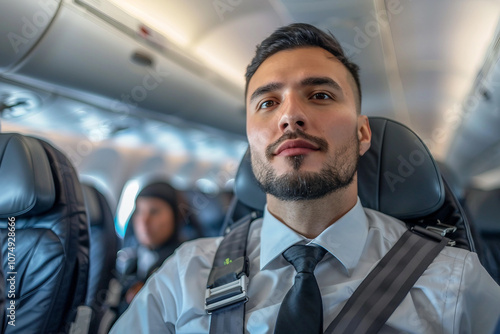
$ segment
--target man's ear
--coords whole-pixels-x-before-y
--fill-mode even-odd
[[[364,155],[371,145],[371,129],[369,123],[368,117],[365,115],[359,115],[358,118],[358,125],[357,132],[359,143],[359,152],[360,156]]]

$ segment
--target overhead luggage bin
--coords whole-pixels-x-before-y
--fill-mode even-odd
[[[61,0],[43,0],[37,1],[23,0],[5,2],[1,5],[0,16],[0,45],[0,74],[8,69],[12,66],[20,61],[33,49],[49,27],[61,4]]]
[[[232,133],[243,133],[245,128],[244,104],[241,98],[242,92],[220,75],[185,54],[161,35],[107,1],[98,2],[103,6],[91,5],[96,2],[79,0],[75,1],[67,0],[60,4],[45,0],[41,0],[29,7],[16,6],[14,14],[9,8],[0,15],[9,17],[13,25],[31,17],[37,18],[46,12],[41,4],[49,3],[54,15],[33,39],[32,45],[16,53],[11,49],[9,54],[0,53],[0,75],[9,80],[79,100],[93,103],[100,108],[128,115],[141,114],[145,110],[179,118],[191,122],[200,123]],[[9,40],[2,40],[1,49],[9,49]],[[8,34],[9,24],[3,25],[3,32]],[[20,26],[20,33],[27,29]]]

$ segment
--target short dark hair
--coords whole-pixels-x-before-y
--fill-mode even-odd
[[[359,78],[359,66],[349,60],[345,54],[339,42],[331,33],[327,33],[309,24],[301,23],[296,23],[276,29],[277,30],[263,41],[256,49],[256,54],[248,66],[245,76],[246,77],[245,96],[247,95],[249,82],[259,67],[267,58],[280,51],[306,47],[320,47],[331,53],[334,57],[342,63],[353,77],[358,91],[357,112],[360,113],[361,107],[361,88]]]

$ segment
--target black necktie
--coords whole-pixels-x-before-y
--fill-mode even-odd
[[[314,274],[314,270],[318,262],[324,257],[326,250],[320,247],[301,245],[294,245],[286,250],[283,255],[286,260],[293,265],[297,272],[294,284],[288,292],[283,301],[279,310],[274,334],[307,333],[323,333],[323,321],[322,298]]]

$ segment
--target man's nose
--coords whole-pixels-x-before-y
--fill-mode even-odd
[[[279,120],[279,127],[282,132],[289,131],[294,131],[298,129],[305,131],[307,126],[307,119],[305,111],[305,106],[300,100],[300,98],[291,94],[287,99],[282,105],[282,113]]]

